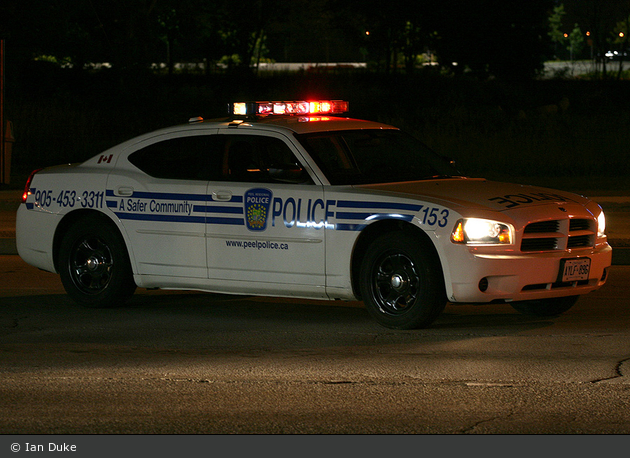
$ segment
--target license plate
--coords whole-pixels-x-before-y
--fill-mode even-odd
[[[571,282],[575,281],[588,280],[590,269],[590,258],[578,258],[574,259],[565,259],[561,260],[559,280],[562,282]]]

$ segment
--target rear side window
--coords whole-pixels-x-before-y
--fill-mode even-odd
[[[128,158],[130,162],[144,172],[155,178],[185,180],[220,180],[222,170],[223,142],[215,135],[200,135],[174,138],[152,144],[133,153]]]

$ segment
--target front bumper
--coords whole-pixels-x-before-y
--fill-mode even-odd
[[[450,259],[458,259],[459,262],[450,264],[446,278],[448,295],[451,302],[482,303],[497,301],[507,302],[542,299],[586,294],[598,289],[605,283],[612,258],[612,249],[605,241],[594,248],[566,251],[544,252],[536,253],[502,252],[463,247],[451,247]],[[574,259],[587,258],[591,259],[588,280],[566,282],[558,282],[561,263],[562,259]]]

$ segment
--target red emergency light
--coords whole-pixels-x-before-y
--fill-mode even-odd
[[[336,100],[317,100],[315,101],[282,101],[260,102],[242,102],[230,103],[228,110],[230,115],[241,116],[289,115],[338,114],[347,112],[350,104],[346,101]]]

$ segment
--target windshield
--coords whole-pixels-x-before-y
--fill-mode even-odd
[[[323,132],[295,135],[333,185],[349,185],[412,181],[441,177],[447,177],[460,175],[448,160],[436,154],[421,142],[410,135],[398,130],[392,129],[380,130],[356,130]]]

